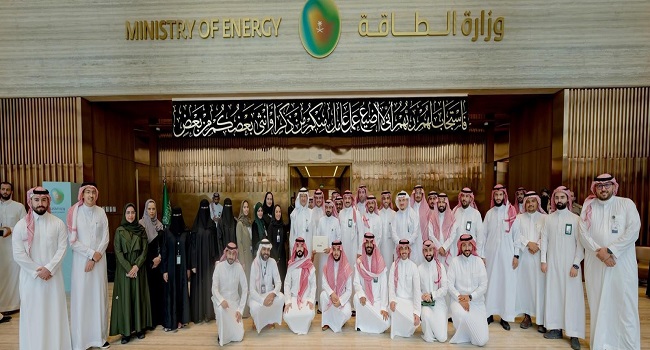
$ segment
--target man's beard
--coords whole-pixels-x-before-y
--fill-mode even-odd
[[[329,217],[331,217],[332,213],[333,212],[326,212],[326,216]]]
[[[438,207],[439,214],[440,213],[444,213],[446,209],[446,207]]]
[[[341,256],[340,254],[338,258],[333,257],[333,258],[335,262],[339,262],[341,258]]]
[[[436,207],[434,203],[433,205],[429,205],[430,210],[435,210]]]
[[[235,262],[235,259],[227,258],[227,262],[231,265]]]
[[[464,249],[463,254],[465,257],[469,257],[471,254],[471,250],[465,250]]]
[[[433,255],[425,255],[425,258],[427,262],[431,262],[433,259]]]
[[[263,261],[267,261],[269,259],[270,255],[268,254],[262,254],[261,256]]]
[[[562,210],[566,208],[567,206],[567,204],[565,203],[556,203],[556,207],[558,210]]]
[[[374,246],[370,246],[372,247],[367,247],[365,248],[366,254],[367,255],[369,256],[373,254],[374,250]]]
[[[10,199],[11,198],[11,194],[6,194],[8,195],[0,195],[0,196],[2,199],[2,200],[6,201]]]
[[[40,207],[33,208],[33,210],[36,214],[41,215],[43,215],[47,210],[47,208],[42,206],[38,206]]]
[[[296,255],[298,258],[302,258],[304,254],[303,251],[299,250],[296,251]]]
[[[498,202],[495,200],[494,202],[495,206],[499,207],[503,205],[503,201]]]
[[[467,209],[469,206],[469,202],[465,203],[466,202],[461,202],[461,205],[463,209]]]

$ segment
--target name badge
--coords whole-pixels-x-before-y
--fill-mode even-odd
[[[467,221],[466,226],[466,231],[469,231],[467,232],[471,231],[472,222],[471,221]]]
[[[261,294],[267,293],[266,292],[266,287],[263,283],[261,286]]]
[[[276,237],[276,242],[279,243],[280,243],[280,235],[279,233]]]
[[[181,255],[177,255],[176,258],[176,265],[180,265],[181,263]]]
[[[373,283],[378,283],[378,277],[374,277],[373,279]]]
[[[352,227],[352,223],[353,223],[352,219],[348,219],[348,227]]]
[[[566,224],[565,227],[565,235],[571,235],[572,233],[572,224]]]
[[[612,224],[611,230],[612,234],[618,234],[619,232],[619,223],[616,221],[615,216],[612,216],[613,223]]]

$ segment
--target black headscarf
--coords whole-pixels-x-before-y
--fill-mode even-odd
[[[264,216],[268,218],[269,221],[273,219],[275,206],[274,199],[272,192],[266,192],[262,205]],[[270,207],[266,205],[266,199],[269,194],[272,196],[272,203]]]
[[[226,198],[224,201],[224,207],[222,212],[221,221],[224,227],[235,227],[236,224],[233,212],[232,204],[232,200],[230,198]],[[209,215],[209,210],[208,213]]]
[[[120,226],[135,235],[146,238],[146,231],[144,227],[139,223],[136,216],[133,222],[128,222],[126,218],[126,211],[129,207],[133,207],[136,211],[135,205],[131,203],[127,203],[123,210],[123,215]]]
[[[172,214],[171,221],[169,229],[172,233],[178,234],[184,232],[186,229],[186,225],[184,221],[182,213],[182,209],[179,207],[174,207],[172,210]]]
[[[214,222],[211,217],[210,213],[210,209],[208,200],[204,199],[200,202],[199,208],[196,215],[195,220],[193,224],[192,231],[197,232],[199,228],[205,229],[211,226],[214,227]]]

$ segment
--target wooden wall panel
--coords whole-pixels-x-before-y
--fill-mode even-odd
[[[30,188],[41,185],[43,181],[61,181],[78,182],[82,180],[83,172],[81,150],[81,110],[79,98],[38,98],[34,99],[0,99],[0,122],[2,133],[0,140],[0,179],[14,183],[14,200],[24,203],[26,191]]]
[[[564,138],[566,147],[563,165],[563,184],[573,189],[581,203],[590,193],[589,188],[594,176],[604,173],[610,173],[616,177],[620,185],[618,195],[631,198],[636,204],[642,219],[641,244],[648,245],[648,226],[650,194],[649,170],[650,162],[650,87],[642,88],[578,89],[566,89],[565,96],[567,108]]]
[[[70,0],[0,1],[0,69],[0,97],[81,96],[169,96],[265,94],[319,94],[323,92],[382,92],[479,91],[487,89],[554,89],[572,87],[597,87],[644,86],[650,79],[650,2],[642,0],[529,0],[496,0],[478,2],[474,0],[403,0],[337,1],[342,28],[339,44],[331,55],[324,59],[314,59],[303,50],[299,36],[299,17],[305,1],[266,0],[194,1]],[[198,39],[195,31],[193,40],[125,41],[125,21],[214,18],[218,19],[247,17],[262,18],[267,16],[282,17],[278,37],[224,39],[222,27],[210,40]],[[448,10],[457,10],[456,36],[367,38],[358,33],[360,14],[367,14],[371,26],[375,31],[383,13],[395,13],[396,30],[411,30],[415,11],[441,30]],[[505,17],[505,33],[502,42],[484,41],[483,35],[475,42],[459,33],[465,11],[471,11],[471,18],[478,18],[481,10],[492,11],[492,18]]]

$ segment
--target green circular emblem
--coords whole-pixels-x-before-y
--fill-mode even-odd
[[[324,58],[331,54],[335,48],[339,40],[341,32],[341,23],[338,9],[333,0],[308,0],[303,8],[299,23],[300,38],[304,48],[310,55],[316,58]]]
[[[64,195],[62,191],[58,189],[53,189],[52,194],[52,199],[55,204],[61,204],[64,199]]]

